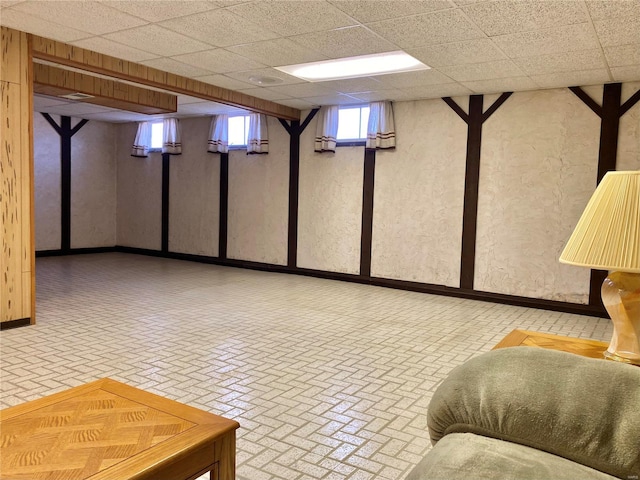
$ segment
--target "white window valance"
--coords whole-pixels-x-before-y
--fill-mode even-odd
[[[163,138],[162,153],[167,153],[171,155],[179,155],[182,153],[181,136],[180,125],[178,119],[172,118],[163,119]]]
[[[267,120],[266,115],[253,113],[249,115],[249,126],[247,142],[247,154],[267,154],[269,150]]]
[[[212,117],[207,151],[213,153],[229,153],[228,138],[228,114],[220,114]]]
[[[139,122],[137,132],[132,148],[131,155],[137,157],[147,157],[149,152],[151,140],[151,124],[148,122]]]
[[[392,103],[388,101],[383,101],[379,102],[371,102],[370,109],[367,132],[366,148],[371,149],[393,149],[396,145],[396,136],[394,122]]]
[[[337,140],[339,110],[339,106],[322,106],[317,115],[318,116],[314,146],[314,152],[335,152]]]

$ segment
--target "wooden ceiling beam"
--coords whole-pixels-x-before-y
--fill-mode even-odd
[[[210,101],[237,107],[287,120],[300,120],[300,110],[196,80],[117,58],[35,35],[32,35],[32,54],[34,59],[39,59],[145,85]]]
[[[177,111],[177,96],[159,91],[146,89],[108,79],[97,77],[42,64],[34,63],[33,68],[33,88],[35,93],[57,97],[78,92],[93,96],[81,100],[82,102],[100,105],[112,108],[151,115],[155,114],[172,113]]]

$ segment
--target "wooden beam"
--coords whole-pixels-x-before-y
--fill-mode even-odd
[[[279,118],[290,120],[300,120],[300,110],[189,78],[159,70],[154,68],[102,54],[35,35],[32,35],[33,49],[33,57],[39,59],[80,69],[120,79],[134,82],[214,102],[230,105]]]
[[[33,67],[34,71],[34,93],[53,96],[60,96],[78,92],[94,96],[80,101],[99,105],[117,109],[152,115],[153,114],[172,113],[177,111],[177,96],[171,94],[143,88],[127,84],[63,69],[48,65],[35,63]]]

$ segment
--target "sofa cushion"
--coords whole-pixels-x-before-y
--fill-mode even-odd
[[[529,447],[469,433],[449,434],[438,442],[419,464],[410,473],[406,480],[524,480],[616,480],[614,477],[566,459]]]
[[[472,433],[504,440],[536,448],[624,479],[640,477],[640,368],[615,362],[588,358],[573,354],[531,347],[516,347],[492,351],[474,358],[452,371],[435,392],[428,410],[428,427],[433,442],[451,433]]]

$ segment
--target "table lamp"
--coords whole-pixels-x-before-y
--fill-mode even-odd
[[[587,205],[576,227],[560,257],[560,262],[568,264],[610,271],[601,289],[603,303],[612,320],[613,326],[613,333],[611,341],[604,355],[608,359],[640,365],[640,171],[611,171],[604,176]]]

